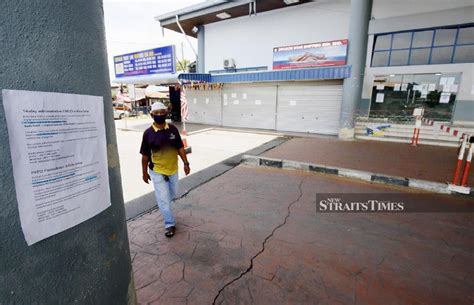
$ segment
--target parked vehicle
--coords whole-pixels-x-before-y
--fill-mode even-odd
[[[131,108],[123,103],[115,102],[113,104],[114,119],[122,119],[126,116],[132,116],[132,112],[133,113]]]

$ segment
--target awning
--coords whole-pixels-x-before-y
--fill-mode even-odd
[[[335,67],[325,67],[301,69],[262,71],[238,73],[215,74],[191,73],[183,73],[178,76],[178,80],[197,81],[212,83],[226,83],[249,82],[287,81],[306,80],[344,79],[351,76],[351,66],[339,66]]]
[[[127,96],[124,95],[119,92],[116,96],[116,101],[119,102],[123,102],[130,103],[131,101],[131,99]]]
[[[161,27],[180,33],[182,33],[176,21],[176,16],[179,16],[180,23],[187,36],[197,37],[197,33],[192,31],[194,26],[212,24],[223,20],[216,16],[224,12],[230,14],[230,19],[251,15],[249,3],[255,2],[255,14],[280,9],[291,6],[300,5],[305,3],[312,2],[312,0],[284,1],[280,0],[267,0],[263,1],[247,0],[209,0],[155,17],[155,20],[160,22]]]

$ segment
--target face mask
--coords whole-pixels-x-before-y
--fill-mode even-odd
[[[166,115],[154,115],[153,117],[154,121],[158,124],[164,124],[166,120]]]

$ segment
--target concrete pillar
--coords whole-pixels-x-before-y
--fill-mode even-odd
[[[362,92],[367,49],[368,33],[368,28],[372,10],[372,0],[351,0],[351,12],[349,28],[349,40],[347,65],[352,66],[351,77],[344,80],[343,87],[343,98],[341,110],[339,137],[345,139],[354,138],[354,117],[355,111],[360,101]]]
[[[102,96],[104,100],[110,186],[112,206],[96,216],[72,228],[30,246],[25,241],[20,224],[2,96],[0,95],[0,177],[1,206],[0,211],[0,304],[29,304],[34,305],[63,304],[136,304],[123,201],[118,155],[113,117],[105,40],[104,19],[102,1],[9,0],[3,2],[0,12],[0,89],[9,89],[67,93]]]
[[[205,30],[204,26],[199,26],[198,28],[199,30],[197,36],[198,34],[197,40],[198,38],[198,48],[197,69],[197,73],[205,73]]]

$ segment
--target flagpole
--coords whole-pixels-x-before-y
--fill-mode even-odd
[[[186,133],[186,120],[185,116],[181,115],[183,114],[182,108],[183,106],[181,100],[181,94],[184,90],[183,89],[183,83],[180,81],[178,81],[178,82],[180,86],[180,111],[182,122],[183,131]]]
[[[186,130],[186,121],[188,117],[188,106],[186,98],[186,93],[182,82],[179,82],[180,86],[180,105],[182,124],[182,129],[181,133],[182,137],[183,145],[185,149],[186,154],[188,154],[192,152],[191,146],[188,146]]]

